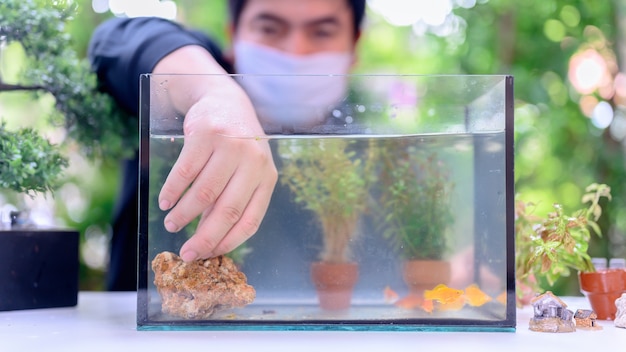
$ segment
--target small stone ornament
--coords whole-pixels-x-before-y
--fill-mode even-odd
[[[574,315],[574,320],[576,324],[576,329],[593,330],[602,330],[602,326],[597,323],[597,314],[593,310],[583,309],[578,309]]]
[[[547,290],[547,292],[534,298],[531,302],[534,311],[534,315],[531,319],[529,325],[529,330],[540,332],[551,332],[555,333],[570,332],[574,332],[576,329],[573,318],[573,312],[565,307],[568,307],[565,303],[551,292]]]
[[[623,293],[621,297],[617,299],[616,300],[615,302],[617,309],[616,317],[614,321],[615,326],[621,328],[626,328],[626,293]]]

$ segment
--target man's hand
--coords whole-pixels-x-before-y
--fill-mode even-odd
[[[268,141],[259,123],[252,104],[241,88],[229,76],[169,76],[169,100],[176,111],[186,111],[184,123],[184,146],[159,195],[159,205],[162,210],[169,210],[164,222],[165,228],[171,232],[177,232],[198,216],[201,216],[196,232],[181,248],[180,253],[183,260],[188,262],[200,258],[206,258],[223,254],[235,249],[257,231],[269,204],[277,179],[277,174]],[[168,73],[183,66],[194,73],[206,73],[207,67],[211,70],[211,58],[203,49],[195,47],[184,47],[163,60],[155,69],[155,73]],[[182,66],[176,60],[183,57]]]
[[[209,97],[201,100],[192,107],[187,114],[184,124],[185,141],[184,146],[161,191],[158,204],[162,210],[168,210],[175,204],[165,219],[165,228],[171,232],[176,232],[201,214],[201,218],[196,233],[181,248],[181,257],[186,261],[215,256],[229,252],[253,235],[257,230],[267,209],[277,178],[277,174],[267,139],[263,135],[251,105],[244,98],[242,103],[218,101],[219,97]]]

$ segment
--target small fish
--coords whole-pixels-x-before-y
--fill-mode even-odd
[[[507,293],[508,292],[504,291],[496,297],[496,300],[501,303],[501,304],[506,305],[507,301]]]
[[[403,309],[412,310],[422,306],[424,299],[418,296],[413,294],[409,294],[395,302],[394,305],[398,307]]]
[[[437,305],[437,309],[443,311],[456,311],[460,310],[464,307],[466,303],[466,299],[464,295],[462,295],[450,302],[446,303],[438,303]]]
[[[392,289],[388,286],[387,285],[383,291],[384,299],[384,301],[387,303],[392,303],[396,302],[399,298],[399,295]]]
[[[440,303],[450,303],[456,300],[463,294],[463,290],[461,290],[450,288],[444,284],[440,284],[431,290],[426,290],[424,293],[424,298],[431,300],[434,300]]]
[[[428,299],[424,299],[424,301],[421,306],[421,307],[424,311],[428,313],[432,313],[434,309],[434,303],[433,301]]]
[[[481,290],[476,284],[472,284],[465,289],[465,293],[464,295],[468,304],[475,307],[479,307],[492,300],[492,298]]]

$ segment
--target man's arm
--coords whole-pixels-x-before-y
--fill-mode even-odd
[[[215,43],[208,37],[198,32],[188,30],[173,22],[158,18],[147,17],[143,18],[114,18],[107,21],[97,27],[92,36],[88,50],[88,56],[104,90],[111,94],[122,107],[132,113],[137,114],[139,97],[139,75],[146,73],[151,73],[159,61],[167,55],[180,48],[190,45],[196,45],[201,47],[213,57],[217,58],[216,62],[226,70],[230,71],[230,65],[221,59],[221,52]]]
[[[168,99],[176,110],[185,113],[184,126],[185,141],[184,146],[159,195],[159,205],[162,210],[169,210],[164,226],[169,232],[177,232],[198,216],[202,216],[196,232],[181,248],[181,257],[187,261],[219,255],[233,250],[256,232],[267,209],[277,178],[277,173],[267,140],[258,137],[264,134],[249,99],[235,81],[225,75],[198,75],[194,76],[168,76]],[[225,70],[210,47],[179,26],[167,21],[150,19],[108,21],[96,31],[89,54],[104,86],[124,107],[136,112],[138,104],[138,78],[141,73],[166,74],[226,74]]]
[[[169,98],[177,111],[187,111],[183,126],[185,138],[184,146],[159,195],[159,205],[162,210],[172,209],[165,219],[165,228],[171,232],[176,232],[200,214],[201,218],[196,234],[181,248],[180,254],[185,261],[219,255],[233,250],[256,232],[267,209],[277,178],[277,174],[267,139],[261,138],[264,134],[251,103],[240,86],[227,75],[199,75],[195,76],[167,76]],[[197,46],[185,46],[168,55],[159,62],[154,70],[154,74],[179,73],[205,73],[210,74],[226,73],[207,51]]]

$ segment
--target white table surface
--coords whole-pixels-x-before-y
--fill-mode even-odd
[[[136,294],[132,292],[113,293],[107,292],[80,292],[78,306],[73,308],[44,309],[0,312],[0,352],[19,351],[111,351],[115,352],[130,351],[185,351],[226,351],[317,351],[327,352],[396,351],[513,351],[596,351],[601,346],[608,346],[610,351],[626,351],[626,329],[615,327],[613,321],[598,321],[604,329],[597,331],[581,330],[571,333],[554,334],[533,332],[527,328],[532,312],[530,306],[517,311],[517,332],[384,332],[256,331],[136,331]],[[587,301],[582,297],[563,297],[569,309],[589,308]]]

